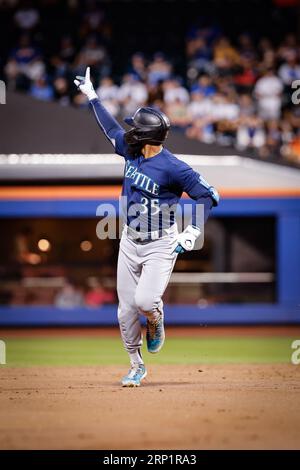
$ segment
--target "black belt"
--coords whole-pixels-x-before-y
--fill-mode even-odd
[[[168,228],[162,228],[156,231],[150,232],[139,232],[135,230],[128,226],[125,226],[127,237],[136,243],[144,245],[161,238],[172,233],[175,227],[175,224]]]

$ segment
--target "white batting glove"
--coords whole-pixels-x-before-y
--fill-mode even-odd
[[[182,253],[193,250],[196,240],[200,235],[201,232],[199,228],[190,225],[186,227],[186,229],[181,233],[180,233],[177,239],[177,245],[174,251],[174,252],[182,254]]]
[[[95,91],[92,83],[90,79],[90,67],[87,67],[85,77],[80,76],[76,76],[76,78],[74,81],[74,83],[81,92],[86,95],[89,101],[94,100],[92,99],[98,98],[98,96]]]

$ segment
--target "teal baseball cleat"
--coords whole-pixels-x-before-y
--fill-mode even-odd
[[[147,320],[147,329],[146,336],[147,344],[147,348],[150,353],[155,353],[159,352],[163,345],[165,340],[164,319],[163,313],[161,313],[158,319],[154,321]]]
[[[147,372],[145,366],[142,364],[137,364],[139,365],[132,366],[129,371],[127,375],[122,379],[122,386],[125,387],[138,387],[141,385],[141,381],[147,376]]]

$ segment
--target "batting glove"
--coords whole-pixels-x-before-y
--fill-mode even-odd
[[[85,77],[80,76],[76,76],[76,78],[74,81],[74,83],[81,92],[86,95],[89,101],[94,100],[92,99],[98,98],[98,96],[95,91],[92,83],[90,79],[90,67],[87,67]]]
[[[186,227],[186,229],[181,233],[180,233],[177,239],[177,246],[174,251],[175,252],[180,254],[193,250],[196,240],[200,235],[200,229],[194,226],[190,225]]]

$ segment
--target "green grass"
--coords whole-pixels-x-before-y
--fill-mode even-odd
[[[162,351],[157,355],[151,355],[146,352],[146,346],[143,347],[144,356],[146,363],[159,364],[236,363],[267,363],[290,362],[292,338],[283,337],[265,338],[244,338],[238,337],[213,338],[168,338]],[[6,340],[6,352],[7,366],[57,365],[62,366],[75,365],[73,366],[127,364],[128,360],[119,338],[32,338],[10,339]]]

